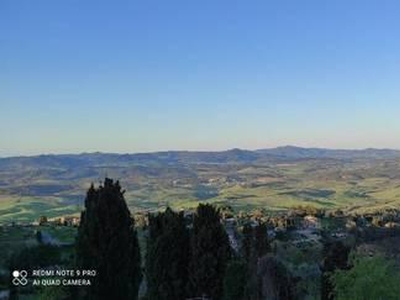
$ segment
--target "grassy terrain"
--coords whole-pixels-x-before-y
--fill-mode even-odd
[[[91,183],[99,184],[99,179],[106,175],[116,179],[120,179],[122,187],[127,190],[125,196],[129,206],[133,211],[154,210],[160,209],[168,205],[176,209],[196,207],[199,202],[204,202],[231,205],[236,211],[263,208],[270,210],[284,210],[296,205],[309,205],[331,209],[340,208],[346,210],[361,211],[400,206],[400,158],[376,159],[359,159],[345,160],[325,159],[292,160],[287,162],[235,163],[211,163],[175,164],[167,165],[154,163],[147,165],[122,165],[94,167],[82,170],[77,167],[73,169],[43,169],[39,167],[21,171],[0,171],[0,223],[35,221],[42,215],[49,217],[76,214],[82,209],[86,191]]]
[[[0,200],[0,222],[6,223],[15,222],[31,222],[37,220],[41,215],[45,215],[50,218],[62,215],[67,215],[75,213],[79,210],[78,204],[68,204],[64,202],[62,198],[49,196],[43,197],[19,196],[21,197],[1,195]]]

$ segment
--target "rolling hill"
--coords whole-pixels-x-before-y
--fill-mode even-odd
[[[273,210],[283,210],[299,204],[311,204],[319,207],[355,209],[376,208],[387,206],[397,206],[400,202],[400,151],[387,149],[342,150],[287,146],[270,149],[262,149],[254,151],[235,149],[217,152],[172,151],[132,154],[92,153],[57,155],[47,155],[0,158],[0,222],[33,220],[42,214],[53,216],[77,213],[81,209],[86,190],[92,182],[97,184],[107,176],[120,180],[123,187],[127,189],[126,198],[131,208],[137,210],[153,210],[168,205],[178,208],[192,208],[200,201],[222,204],[228,204],[238,210],[247,210],[261,207]]]

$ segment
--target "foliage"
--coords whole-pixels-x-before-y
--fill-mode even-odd
[[[243,257],[247,263],[249,262],[252,254],[254,242],[254,238],[253,229],[250,223],[246,223],[243,227],[242,233],[243,237],[241,245],[241,253]]]
[[[259,294],[260,298],[256,299],[274,299],[291,300],[296,299],[296,290],[297,278],[294,277],[286,266],[279,260],[271,255],[267,255],[260,259],[259,264],[258,272],[260,276],[260,285],[261,283]]]
[[[14,270],[26,270],[30,274],[33,269],[37,269],[55,265],[61,264],[61,252],[59,248],[55,246],[49,245],[41,245],[43,244],[33,247],[26,247],[19,251],[14,253],[10,258],[7,263],[10,274]],[[10,299],[18,299],[18,289],[12,282],[10,276],[8,284],[10,292]]]
[[[189,253],[189,234],[185,224],[183,213],[175,213],[168,207],[165,212],[154,216],[149,215],[149,235],[147,243],[146,264],[147,294],[147,299],[167,299],[186,299],[187,294]]]
[[[322,299],[334,299],[333,292],[333,287],[332,283],[330,279],[330,274],[337,269],[348,269],[348,259],[350,251],[350,248],[344,245],[341,241],[328,242],[325,242],[323,252],[323,260],[321,290],[321,295]]]
[[[257,257],[261,257],[265,254],[271,251],[271,250],[268,239],[267,228],[265,223],[259,223],[255,228],[254,232],[255,246],[254,245],[255,254]]]
[[[97,274],[90,289],[84,288],[82,296],[86,299],[136,299],[141,278],[140,261],[140,252],[138,243],[137,234],[134,228],[134,222],[127,207],[120,185],[118,181],[114,183],[113,180],[106,178],[104,184],[97,189],[92,185],[88,191],[85,201],[85,210],[82,212],[80,225],[78,231],[77,244],[76,248],[77,252],[77,267],[83,269],[92,269],[96,270]]]
[[[20,251],[14,254],[10,259],[8,264],[9,266],[9,270],[25,270],[29,271],[36,268],[44,267],[59,264],[61,261],[61,253],[58,247],[49,245],[38,245],[40,246],[25,248]]]
[[[233,299],[238,300],[244,299],[245,295],[245,289],[247,278],[247,265],[245,261],[236,259],[231,261],[228,265],[224,279],[224,299],[229,300]]]
[[[197,209],[193,222],[193,230],[191,244],[191,254],[190,273],[191,287],[194,297],[205,295],[209,296],[214,300],[218,300],[222,298],[223,282],[227,265],[231,256],[231,250],[229,240],[224,228],[220,220],[219,211],[209,204],[200,204]]]
[[[394,261],[387,259],[382,256],[368,257],[355,257],[354,255],[350,263],[354,266],[349,270],[337,270],[332,274],[332,279],[337,300],[361,300],[365,299],[378,300],[380,299],[391,300],[399,299],[400,291],[400,271],[396,266]]]
[[[256,299],[261,292],[260,279],[258,275],[258,263],[259,259],[267,253],[271,251],[271,248],[268,239],[267,231],[267,227],[265,223],[259,221],[257,225],[253,228],[250,223],[245,223],[243,227],[242,233],[243,237],[240,251],[241,255],[246,263],[245,275],[246,273],[245,281],[244,294],[247,299]]]
[[[315,206],[309,205],[296,205],[291,208],[291,212],[295,215],[300,216],[313,215],[311,216],[321,217],[325,214],[325,210],[323,209],[316,208]]]
[[[48,286],[43,288],[38,296],[38,300],[55,300],[53,299],[61,300],[65,300],[70,299],[70,294],[69,296],[68,291],[65,287],[61,286]]]

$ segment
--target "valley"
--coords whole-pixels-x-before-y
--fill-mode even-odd
[[[259,209],[270,211],[284,211],[299,205],[308,205],[329,210],[340,209],[353,212],[365,212],[383,209],[400,207],[400,153],[394,150],[335,150],[287,147],[254,151],[235,149],[219,152],[167,152],[136,154],[108,154],[98,153],[74,155],[44,155],[33,157],[0,158],[0,223],[33,222],[43,215],[52,218],[67,215],[78,215],[83,206],[85,194],[91,183],[98,184],[107,176],[120,180],[126,191],[125,197],[131,211],[136,212],[157,211],[169,206],[175,209],[193,209],[201,202],[232,207],[235,212],[246,212]]]

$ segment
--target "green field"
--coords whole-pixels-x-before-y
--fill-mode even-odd
[[[318,159],[307,159],[284,162],[189,164],[166,166],[162,164],[134,165],[95,168],[98,173],[84,171],[81,175],[62,171],[63,176],[54,176],[55,170],[38,172],[38,176],[34,176],[29,172],[20,172],[18,180],[10,180],[15,174],[0,171],[0,177],[3,183],[0,193],[0,223],[21,222],[30,222],[38,219],[42,214],[50,218],[64,215],[79,214],[83,206],[86,191],[91,182],[98,184],[101,173],[120,180],[122,186],[126,191],[125,197],[132,211],[158,210],[168,205],[176,209],[188,209],[196,207],[199,202],[205,202],[232,206],[236,211],[263,208],[267,210],[284,210],[297,205],[309,205],[329,209],[341,209],[355,211],[373,210],[400,206],[400,159],[354,159],[350,160]]]

